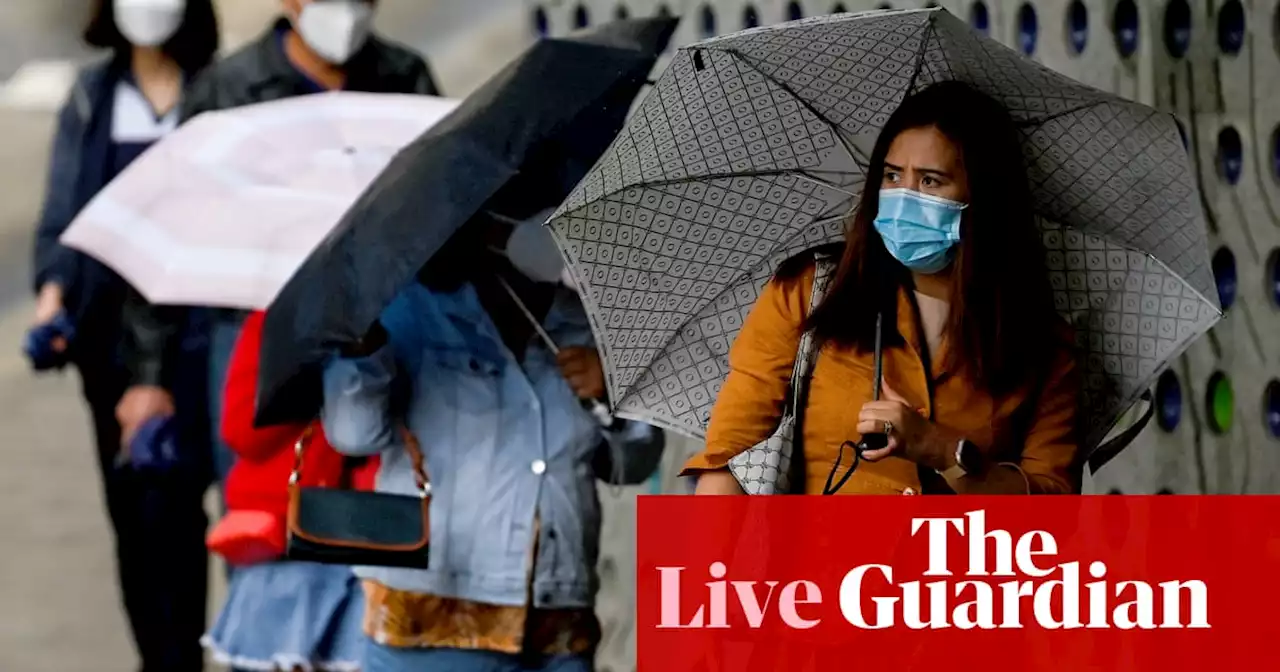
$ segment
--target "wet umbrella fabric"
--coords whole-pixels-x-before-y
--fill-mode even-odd
[[[1220,318],[1194,175],[1172,116],[1081,84],[980,35],[944,9],[875,12],[808,19],[708,40],[682,49],[617,140],[549,221],[584,299],[605,358],[609,392],[618,416],[647,421],[688,435],[702,436],[718,391],[728,372],[727,353],[745,317],[781,261],[809,248],[842,240],[844,216],[856,206],[868,159],[880,130],[905,96],[938,81],[964,81],[1006,105],[1020,132],[1058,311],[1076,327],[1083,375],[1082,426],[1085,447],[1097,446],[1117,417],[1143,393],[1164,367]]]
[[[586,33],[540,41],[465,100],[454,112],[399,153],[283,288],[268,310],[264,330],[257,423],[269,424],[313,417],[320,404],[317,378],[319,365],[338,345],[358,340],[395,296],[453,233],[486,209],[519,219],[558,204],[596,161],[625,123],[626,114],[677,24],[672,18],[617,21]]]

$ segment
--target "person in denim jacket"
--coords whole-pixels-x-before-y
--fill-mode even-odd
[[[493,254],[476,235],[463,232],[388,307],[360,345],[331,360],[325,368],[322,424],[335,449],[351,455],[382,454],[378,490],[399,493],[416,492],[411,462],[400,442],[400,427],[407,427],[421,443],[431,486],[431,569],[357,568],[366,581],[368,650],[362,664],[367,671],[425,669],[588,670],[600,631],[593,612],[600,527],[597,476],[616,483],[640,483],[656,469],[664,444],[663,432],[645,424],[617,421],[606,428],[585,406],[605,396],[604,376],[585,311],[576,293],[560,282],[539,282],[518,270],[547,265],[520,263],[517,257],[529,247]],[[557,347],[553,353],[520,307],[527,308]],[[527,227],[515,239],[530,240]]]

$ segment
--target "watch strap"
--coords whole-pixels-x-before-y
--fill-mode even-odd
[[[949,480],[953,480],[965,476],[970,472],[963,466],[964,451],[967,440],[961,439],[956,445],[954,457],[955,463],[950,467],[944,470],[939,470],[940,475]]]

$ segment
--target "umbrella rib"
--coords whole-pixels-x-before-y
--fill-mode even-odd
[[[1161,218],[1156,218],[1149,224],[1142,229],[1142,230],[1130,235],[1130,240],[1141,237],[1153,226],[1160,221]],[[1075,110],[1084,109],[1105,103],[1113,102],[1115,101],[1097,101],[1097,102],[1078,108]],[[1147,120],[1161,114],[1158,110],[1151,110],[1147,116]],[[1123,165],[1127,167],[1140,158],[1140,157],[1136,155]],[[1174,209],[1176,207],[1176,203],[1174,204],[1170,204],[1168,208],[1166,208],[1165,212]],[[1068,188],[1075,185],[1083,176],[1077,177],[1076,181],[1071,183]],[[1144,205],[1152,201],[1152,197],[1149,197],[1143,201]],[[1118,193],[1116,197],[1113,201],[1118,200],[1124,195]],[[1078,211],[1079,206],[1071,208],[1071,212],[1075,212]],[[1153,256],[1144,250],[1138,250],[1140,251],[1148,256]],[[1197,291],[1197,295],[1204,299],[1202,294]],[[1203,202],[1203,191],[1201,191],[1201,199]],[[1197,172],[1195,177],[1199,177],[1198,172]],[[1070,112],[1065,112],[1062,114],[1066,114]],[[1127,248],[1130,245],[1126,245]]]
[[[847,190],[825,180],[819,179],[805,172],[797,172],[792,174],[798,178],[846,195],[852,198],[856,198],[858,194]]]
[[[861,151],[849,144],[844,137],[838,124],[834,124],[822,114],[806,100],[795,92],[790,86],[760,69],[748,56],[736,49],[721,49],[726,53],[740,61],[767,80],[787,93],[818,119],[833,129],[834,134],[848,152],[856,161],[860,159],[863,164],[869,162],[869,157],[863,155]]]
[[[713,180],[781,176],[789,175],[852,197],[859,195],[833,183],[816,177],[803,171],[789,170],[761,170],[763,171],[734,172],[706,175],[688,178],[674,178],[640,183],[615,190],[601,196],[603,198],[633,188],[657,188],[674,185]]]
[[[1114,104],[1128,101],[1124,101],[1105,99],[1101,99],[1080,104],[1080,105],[1051,114],[1046,116],[1014,121],[1014,125],[1019,127],[1032,126],[1037,126],[1061,117],[1077,113],[1100,105],[1109,104]]]
[[[916,82],[923,67],[924,63],[924,56],[927,49],[930,37],[935,33],[934,24],[934,17],[937,13],[930,13],[924,27],[922,34],[922,41],[917,53],[915,66],[906,91],[906,95],[910,95],[915,88]]]

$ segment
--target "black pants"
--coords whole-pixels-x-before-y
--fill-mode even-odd
[[[114,531],[119,586],[143,672],[199,672],[204,668],[200,640],[206,625],[208,555],[203,541],[208,523],[203,506],[203,495],[208,483],[207,474],[193,473],[166,479],[144,478],[126,468],[119,468],[114,463],[120,448],[120,430],[114,410],[126,387],[126,376],[121,367],[83,361],[79,363],[84,397],[92,412],[98,460],[108,515]]]

